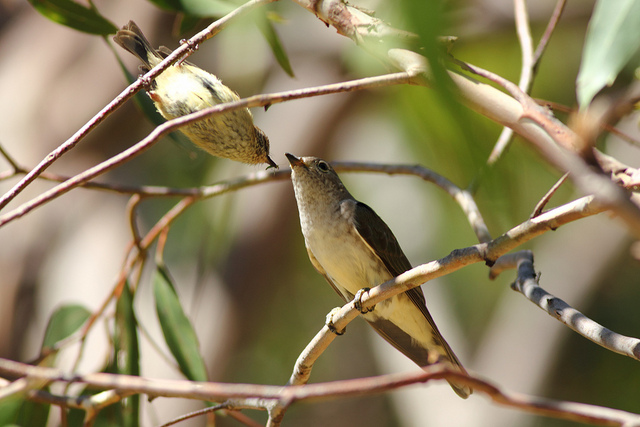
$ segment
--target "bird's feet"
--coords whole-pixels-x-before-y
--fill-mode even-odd
[[[358,290],[354,298],[354,302],[355,308],[363,314],[366,314],[373,311],[375,308],[375,306],[368,308],[367,309],[363,308],[362,301],[363,296],[368,294],[370,290],[370,288],[363,288],[359,290]]]
[[[334,324],[333,319],[335,315],[341,308],[342,307],[336,307],[329,312],[326,317],[326,325],[330,331],[339,336],[344,334],[346,331],[346,327],[344,328],[340,331],[338,331]]]

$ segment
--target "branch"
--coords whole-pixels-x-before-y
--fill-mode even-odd
[[[520,79],[518,85],[524,92],[529,92],[532,82],[534,73],[533,71],[534,65],[533,46],[529,24],[529,20],[525,0],[514,0],[515,20],[518,38],[520,44],[522,55],[522,61]],[[500,157],[511,141],[513,134],[513,129],[504,127],[487,161],[489,165],[494,164]]]
[[[196,202],[203,199],[210,198],[249,187],[269,182],[288,180],[290,176],[290,169],[275,171],[260,171],[238,178],[221,182],[213,185],[195,188],[177,189],[147,186],[137,187],[124,187],[108,184],[87,183],[93,188],[133,194],[127,206],[128,215],[133,241],[126,251],[125,261],[112,291],[97,311],[92,314],[81,330],[56,344],[45,352],[39,355],[35,362],[85,336],[113,298],[119,296],[133,268],[144,259],[143,255],[163,231],[167,229],[177,218]],[[460,189],[441,175],[417,165],[386,165],[352,162],[334,162],[335,169],[340,172],[377,172],[381,173],[415,175],[442,188],[456,200],[466,214],[480,241],[489,240],[489,235],[481,215],[471,195],[466,191]],[[152,197],[175,196],[186,196],[160,218],[144,237],[140,236],[134,218],[134,210],[141,201],[138,196]]]
[[[449,76],[454,84],[460,101],[471,109],[502,125],[510,128],[530,142],[546,158],[549,163],[563,172],[570,172],[578,188],[585,194],[594,194],[601,204],[612,210],[623,219],[632,233],[640,238],[640,211],[623,190],[601,175],[592,171],[589,166],[575,153],[583,151],[584,142],[570,129],[554,117],[551,113],[537,105],[535,101],[516,85],[499,76],[478,67],[467,65],[459,61],[455,61],[465,69],[505,87],[512,97],[492,87],[465,76],[449,71]],[[361,32],[369,25],[375,29],[380,25],[379,20],[368,15],[354,12],[353,8],[339,0],[297,0],[298,3],[312,12],[327,24],[335,27],[339,32],[357,42],[363,39]],[[412,83],[428,86],[432,83],[426,58],[417,53],[402,48],[392,48],[387,51],[386,62],[396,68],[413,74],[420,73],[423,79],[415,78]],[[558,5],[551,20],[554,26],[562,8]],[[375,37],[382,37],[382,33],[373,32]]]
[[[433,183],[448,193],[458,204],[465,214],[479,241],[483,243],[491,240],[491,236],[480,212],[471,194],[466,190],[461,189],[446,178],[426,168],[419,165],[393,165],[353,162],[332,162],[332,164],[337,171],[354,172],[376,172],[385,173],[391,175],[412,175],[417,176],[426,181]]]
[[[533,264],[533,255],[531,251],[522,251],[500,259],[499,271],[509,268],[517,268],[518,274],[511,288],[519,292],[553,317],[587,339],[609,350],[632,358],[640,361],[640,339],[622,335],[612,331],[592,320],[570,306],[562,300],[550,294],[539,286],[539,277],[535,272]],[[492,273],[492,277],[496,277],[497,273]]]
[[[401,72],[392,74],[366,78],[340,83],[263,95],[258,95],[232,102],[213,106],[185,116],[168,121],[157,127],[145,138],[126,150],[56,186],[0,217],[0,227],[27,214],[34,209],[103,174],[147,150],[164,135],[177,130],[181,127],[210,116],[243,108],[252,107],[267,106],[285,101],[329,94],[354,91],[411,82],[414,76],[408,72]]]
[[[530,217],[531,218],[535,217],[541,214],[543,210],[551,198],[560,187],[567,179],[569,174],[565,173],[549,190],[543,197],[536,205]]]
[[[280,401],[285,408],[297,402],[307,402],[375,394],[418,383],[425,383],[435,380],[448,379],[467,384],[479,393],[484,393],[496,403],[536,414],[598,425],[623,426],[636,425],[640,424],[640,415],[624,411],[580,403],[551,400],[510,392],[476,376],[468,376],[442,365],[435,365],[409,373],[391,374],[359,379],[345,380],[299,386],[283,387],[279,386],[198,382],[174,380],[148,379],[134,376],[100,373],[81,375],[68,375],[58,369],[29,365],[0,358],[0,372],[5,375],[24,376],[42,383],[52,382],[83,383],[93,388],[114,390],[118,393],[125,394],[143,393],[149,396],[177,397],[213,401],[219,401],[225,398],[234,397],[257,398]],[[115,392],[106,392],[109,396]]]
[[[518,86],[525,93],[529,93],[541,57],[545,50],[551,36],[563,11],[566,0],[560,0],[558,1],[541,39],[535,51],[533,49],[529,23],[525,0],[514,0],[515,19],[518,37],[520,43],[522,54],[522,62],[520,78]],[[491,165],[498,160],[512,139],[513,129],[504,127],[489,157],[487,163]]]
[[[576,152],[583,151],[581,139],[571,130],[554,117],[546,110],[514,84],[495,74],[475,66],[457,62],[466,69],[478,75],[486,78],[504,87],[513,95],[512,100],[520,104],[521,114],[505,126],[509,126],[532,143],[535,148],[545,157],[550,164],[562,171],[570,173],[577,187],[585,194],[593,194],[602,204],[616,213],[627,225],[630,231],[640,238],[640,211],[637,205],[632,202],[628,194],[622,189],[600,173],[594,172],[591,168]]]

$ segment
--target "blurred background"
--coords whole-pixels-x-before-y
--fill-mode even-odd
[[[289,180],[257,186],[197,203],[179,218],[169,233],[164,257],[182,303],[195,326],[211,381],[284,385],[300,352],[323,325],[326,313],[342,301],[309,264]],[[518,137],[493,168],[485,163],[502,128],[475,113],[454,107],[426,87],[407,86],[323,96],[274,105],[267,111],[254,109],[255,123],[269,135],[273,159],[286,169],[285,152],[334,160],[421,164],[443,175],[462,188],[474,187],[477,202],[494,238],[527,219],[540,198],[561,177]],[[577,335],[510,289],[513,271],[490,282],[486,265],[477,264],[423,285],[428,307],[440,329],[467,369],[513,391],[640,412],[638,362],[607,351]],[[47,321],[58,306],[75,302],[96,311],[114,286],[131,238],[125,207],[129,197],[96,190],[77,189],[0,229],[0,356],[28,362],[38,355]],[[0,144],[22,165],[31,169],[128,85],[113,51],[119,53],[130,72],[137,76],[137,60],[108,41],[52,23],[21,0],[0,0]],[[308,87],[385,73],[382,65],[297,4],[281,0],[268,8],[281,19],[275,25],[296,77],[291,78],[281,69],[252,18],[240,19],[200,47],[188,60],[215,74],[242,96]],[[640,337],[640,269],[629,253],[631,239],[620,222],[603,214],[566,225],[521,247],[533,249],[542,287],[598,322],[621,334]],[[481,394],[461,401],[444,382],[410,387],[382,395],[293,406],[285,417],[285,425],[325,426],[571,426],[577,424],[533,416],[496,406]],[[390,226],[414,266],[448,255],[449,251],[478,243],[461,210],[443,191],[416,178],[367,174],[341,174],[353,196],[370,205]],[[446,1],[439,34],[458,36],[452,55],[518,82],[521,61],[510,0]],[[97,180],[114,184],[189,187],[212,184],[263,169],[214,158],[190,145],[165,138],[145,153]],[[316,363],[311,378],[312,383],[417,369],[357,318]],[[544,56],[533,87],[532,96],[575,106],[575,80],[593,2],[569,2]],[[129,101],[49,170],[72,176],[126,149],[147,135],[154,127],[134,103]],[[174,32],[176,16],[142,0],[96,1],[99,12],[120,27],[133,18],[153,44],[175,48],[185,35]],[[141,376],[153,378],[184,378],[149,342],[157,342],[166,353],[153,302],[150,271],[144,273],[135,297],[137,319],[152,339],[141,335]],[[203,406],[200,402],[158,398],[142,404],[142,425],[156,425]],[[103,369],[110,354],[108,336],[114,325],[108,319],[91,333],[79,371],[94,372]],[[140,205],[138,223],[144,233],[179,199],[147,199]],[[369,0],[357,3],[399,29],[408,22],[395,3]],[[640,164],[638,148],[611,136],[601,142],[601,149],[632,166]],[[536,43],[544,30],[555,1],[528,2],[532,31]],[[38,180],[7,207],[6,212],[53,186]],[[568,181],[551,200],[554,207],[580,196]],[[637,114],[619,123],[619,128],[639,139]],[[79,348],[70,347],[58,365],[69,370]],[[0,194],[9,190],[18,179],[0,180]],[[215,425],[234,426],[239,422],[219,415]],[[265,413],[245,411],[251,417],[264,423]],[[180,425],[203,426],[206,420],[198,418]],[[53,411],[48,425],[59,425],[60,417]],[[632,80],[632,70],[620,78],[621,85]],[[0,172],[11,169],[0,157]]]

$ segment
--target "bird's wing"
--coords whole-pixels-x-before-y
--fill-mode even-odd
[[[383,220],[367,205],[360,202],[356,202],[353,215],[353,219],[357,232],[375,254],[384,264],[391,275],[395,277],[412,268],[410,261],[408,260],[392,232]],[[423,313],[431,325],[435,328],[435,324],[426,308],[426,303],[424,295],[420,287],[416,287],[406,292],[410,299]]]
[[[351,301],[355,297],[343,288],[339,287],[335,284],[333,280],[326,272],[321,265],[317,260],[312,251],[307,248],[308,255],[311,262],[314,267],[325,279],[340,296],[347,302]]]
[[[395,277],[412,268],[411,264],[403,252],[394,235],[384,221],[365,203],[356,202],[353,217],[356,230],[371,249],[385,265],[391,275]],[[460,362],[442,336],[427,308],[423,291],[419,286],[405,292],[413,304],[419,309],[426,319],[434,332],[434,340],[443,347],[452,363],[461,367]]]

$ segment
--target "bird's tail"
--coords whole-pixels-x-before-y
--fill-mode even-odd
[[[129,21],[126,25],[121,28],[116,34],[113,39],[117,44],[137,57],[143,62],[145,67],[149,69],[156,65],[162,60],[162,56],[155,50],[137,25],[133,21]]]
[[[469,386],[451,380],[447,380],[450,385],[454,391],[457,395],[464,399],[468,398],[472,394],[473,390]],[[465,369],[452,351],[449,354],[449,360],[444,363],[450,363],[454,367],[466,375],[469,375]]]
[[[466,375],[469,375],[447,342],[443,338],[436,328],[436,341],[447,355],[439,354],[433,354],[436,352],[430,351],[428,358],[434,357],[437,360],[429,360],[429,364],[438,363],[444,363],[458,370]],[[464,384],[458,383],[453,380],[447,380],[454,392],[464,399],[468,398],[472,394],[473,390],[468,386]]]

